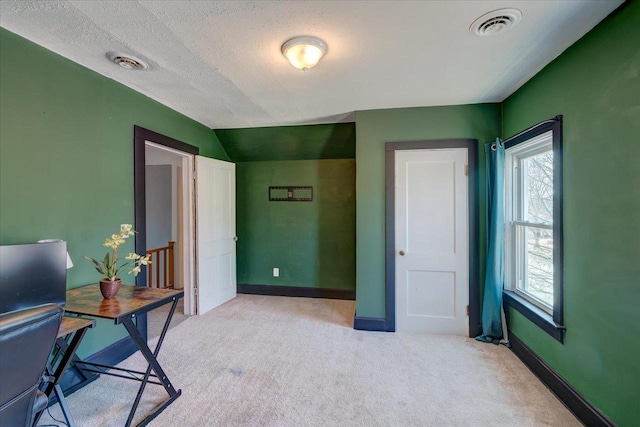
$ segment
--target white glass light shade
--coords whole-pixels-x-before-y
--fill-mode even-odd
[[[283,44],[282,49],[283,54],[293,66],[304,71],[314,67],[327,52],[327,47],[326,43],[319,39],[314,37],[296,37]]]

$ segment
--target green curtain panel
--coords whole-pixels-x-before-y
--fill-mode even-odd
[[[504,175],[505,150],[503,145],[498,138],[495,143],[485,145],[487,180],[487,248],[485,286],[482,316],[482,328],[483,334],[475,339],[480,341],[498,343],[502,342],[508,344],[508,339],[504,319],[504,314],[502,306],[502,296],[504,280]]]

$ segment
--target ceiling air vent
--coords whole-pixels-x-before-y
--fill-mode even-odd
[[[519,10],[511,8],[496,10],[483,15],[474,21],[470,28],[471,33],[481,36],[491,36],[506,32],[514,26],[520,21],[522,14]]]
[[[149,65],[144,61],[134,56],[115,52],[108,52],[106,55],[108,59],[123,68],[131,70],[145,70],[149,68]]]

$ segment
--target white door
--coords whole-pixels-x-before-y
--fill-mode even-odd
[[[465,170],[467,163],[467,148],[459,149],[401,150],[395,151],[395,199],[396,327],[397,331],[411,331],[444,334],[468,335],[467,307],[469,298],[468,293],[468,185]]]
[[[214,308],[236,297],[236,254],[235,193],[235,164],[196,155],[196,237],[197,281],[196,290],[197,314],[201,315]]]

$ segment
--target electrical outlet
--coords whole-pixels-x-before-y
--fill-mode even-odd
[[[273,277],[279,277],[279,268],[273,268]]]

